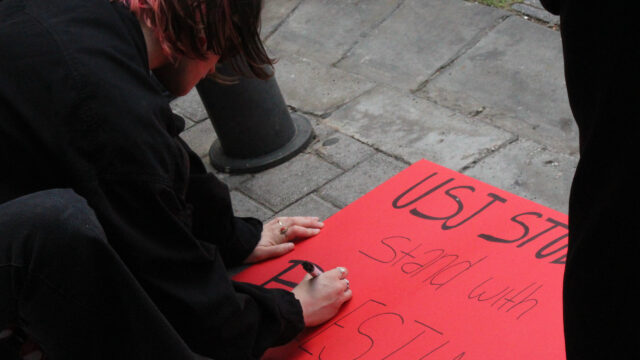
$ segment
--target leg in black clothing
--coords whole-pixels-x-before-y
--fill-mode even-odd
[[[70,190],[50,190],[29,195],[0,205],[0,331],[12,325],[24,330],[40,345],[48,359],[192,359],[196,358],[158,310],[108,243],[103,231],[94,214],[83,199]]]
[[[580,131],[580,160],[572,186],[569,208],[569,245],[564,286],[564,311],[565,335],[568,359],[639,359],[640,353],[637,342],[640,337],[640,313],[636,296],[639,291],[637,258],[640,248],[637,226],[640,210],[637,192],[637,178],[633,171],[638,150],[638,135],[640,112],[638,105],[640,80],[640,24],[637,19],[637,1],[623,2],[566,0],[553,2],[555,8],[560,12],[566,77],[570,103]]]

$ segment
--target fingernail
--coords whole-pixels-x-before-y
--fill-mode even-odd
[[[317,234],[318,233],[320,232],[320,229],[313,229],[313,231],[312,229],[313,233]]]
[[[0,331],[0,339],[4,339],[9,337],[13,334],[13,330],[9,329],[5,329],[5,330]]]
[[[291,249],[293,249],[295,246],[295,244],[290,242],[291,243],[286,243],[288,244],[288,248]]]
[[[40,360],[43,358],[43,354],[40,350],[36,350],[32,352],[23,356],[22,359],[25,360]]]

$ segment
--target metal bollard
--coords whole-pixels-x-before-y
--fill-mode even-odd
[[[261,171],[280,164],[298,154],[309,144],[313,137],[313,129],[308,119],[297,113],[290,114],[286,106],[275,77],[266,80],[239,78],[237,83],[229,85],[221,84],[209,79],[201,80],[196,87],[218,137],[209,150],[210,162],[216,170],[228,173],[248,173]],[[232,74],[231,67],[224,64],[216,70],[225,75]]]

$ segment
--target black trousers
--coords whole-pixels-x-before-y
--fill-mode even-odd
[[[640,349],[637,343],[640,338],[640,309],[638,305],[639,276],[638,258],[640,243],[637,226],[640,215],[640,202],[637,190],[638,181],[634,170],[638,152],[640,80],[640,25],[637,18],[638,6],[637,1],[621,1],[546,0],[550,8],[560,13],[566,78],[570,104],[580,131],[580,160],[572,186],[569,208],[569,247],[564,282],[564,312],[565,336],[568,359],[640,359]]]
[[[93,212],[83,199],[70,190],[50,190],[29,195],[0,205],[0,330],[13,326],[29,334],[41,347],[48,359],[190,359],[201,358],[191,352],[144,291],[106,240],[104,233]]]

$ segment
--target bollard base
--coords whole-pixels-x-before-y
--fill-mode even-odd
[[[297,113],[291,113],[291,119],[295,128],[295,134],[287,144],[276,150],[267,154],[258,157],[245,159],[236,158],[232,158],[225,155],[219,140],[215,140],[209,151],[209,157],[211,165],[220,172],[236,174],[259,172],[278,165],[290,159],[305,149],[311,141],[314,133],[312,125],[307,118]]]

